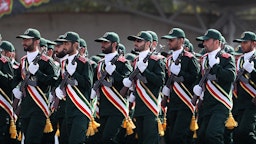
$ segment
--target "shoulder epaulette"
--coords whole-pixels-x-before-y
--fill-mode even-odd
[[[194,55],[192,53],[185,51],[184,54],[184,56],[186,56],[190,58],[192,58]]]
[[[154,61],[157,61],[162,58],[158,55],[152,55],[151,54],[150,59],[156,60]]]
[[[231,56],[231,55],[227,53],[223,53],[222,52],[221,57],[226,58],[232,57]]]
[[[42,60],[47,62],[50,58],[50,57],[43,54],[42,54],[40,58]]]
[[[125,63],[127,60],[124,56],[119,56],[118,59],[118,61]]]
[[[1,56],[0,60],[4,63],[8,62],[8,59],[6,57],[2,56]]]
[[[84,63],[88,62],[87,61],[87,58],[83,57],[80,56],[78,59],[80,61]]]
[[[23,55],[25,56],[21,57],[21,60],[25,60],[23,59],[27,58],[27,55]]]

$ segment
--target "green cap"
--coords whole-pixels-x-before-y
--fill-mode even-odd
[[[222,37],[221,35],[221,42],[222,44],[226,44],[226,40],[223,35]]]
[[[101,41],[110,42],[115,42],[119,43],[120,41],[120,39],[117,33],[113,32],[106,32],[103,36],[95,40],[97,42],[103,42]]]
[[[189,43],[188,49],[189,47],[189,52],[194,52],[194,48],[192,43]]]
[[[63,44],[63,40],[61,39],[64,39],[65,36],[63,35],[59,35],[59,37],[55,40],[53,41],[57,44],[55,45],[59,45]]]
[[[243,32],[241,36],[241,38],[233,40],[233,42],[237,42],[240,43],[244,41],[256,41],[256,37],[255,33],[254,33],[250,31],[245,31],[247,32]]]
[[[78,33],[69,31],[70,32],[67,32],[64,34],[64,38],[63,39],[59,39],[59,41],[66,41],[75,42],[79,42],[80,38]]]
[[[184,46],[189,47],[190,42],[186,37],[184,41]]]
[[[126,55],[125,53],[125,58],[130,61],[134,61],[134,60],[136,56],[136,55],[131,53],[127,53]]]
[[[6,50],[10,52],[14,52],[15,50],[15,49],[12,43],[8,41],[2,41],[0,47],[0,49]]]
[[[161,39],[168,39],[181,38],[185,38],[185,34],[183,30],[179,28],[174,28],[170,30],[168,34],[169,35],[162,36]]]
[[[118,46],[118,50],[121,50],[125,55],[126,51],[126,48],[123,44],[119,43]]]
[[[153,39],[150,33],[146,31],[141,31],[136,35],[131,35],[127,37],[128,40],[135,41],[136,39],[148,41],[152,42]]]
[[[94,55],[95,56],[91,56],[90,59],[95,62],[98,63],[101,59],[101,57]]]
[[[47,42],[49,41],[47,39],[43,38],[41,38],[40,41],[40,47],[44,47],[42,46],[48,47]]]
[[[234,48],[231,46],[226,44],[224,48],[224,51],[228,53],[233,55],[235,52]]]
[[[218,30],[214,29],[208,29],[206,33],[205,32],[204,36],[197,37],[196,40],[201,41],[207,40],[212,38],[213,39],[220,40],[221,42],[221,37],[222,35]]]
[[[41,38],[40,32],[38,30],[31,28],[28,29],[24,32],[25,33],[16,37],[17,38],[32,39],[32,38],[39,39]]]
[[[234,51],[233,55],[242,55],[243,53],[243,51],[241,45],[239,45],[235,48],[234,49],[235,53]]]
[[[158,38],[157,34],[153,31],[146,31],[150,33],[153,39],[153,41],[154,41],[158,42]]]
[[[80,38],[79,44],[80,42],[80,47],[87,47],[86,41],[84,39]]]
[[[57,43],[50,40],[47,40],[48,49],[54,49],[54,45],[58,44]]]

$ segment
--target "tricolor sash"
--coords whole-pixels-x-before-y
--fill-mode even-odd
[[[232,93],[230,92],[229,94],[224,91],[216,82],[212,81],[212,82],[209,80],[207,80],[206,87],[212,96],[217,100],[223,104],[230,110],[231,110],[233,106],[232,97]]]
[[[255,87],[254,87],[249,83],[245,83],[240,81],[239,83],[244,90],[251,96],[254,98],[256,95],[256,91]]]
[[[12,104],[11,106],[12,102],[10,99],[0,87],[0,106],[9,114],[10,118],[16,120],[17,118],[17,117],[14,112],[13,109]]]
[[[159,111],[160,111],[159,106],[159,101],[147,87],[144,83],[139,80],[136,80],[136,90],[139,96],[145,104],[152,112],[154,115],[158,117]]]
[[[185,86],[183,83],[178,84],[177,82],[174,82],[173,89],[174,91],[179,97],[188,107],[191,111],[193,114],[195,110],[195,107],[191,102],[192,95],[189,91]]]

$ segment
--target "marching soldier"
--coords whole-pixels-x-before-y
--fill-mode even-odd
[[[180,144],[188,144],[192,143],[192,133],[189,128],[190,128],[191,118],[195,112],[195,108],[191,102],[192,96],[192,91],[194,82],[198,77],[200,69],[197,60],[191,52],[185,51],[183,45],[185,37],[185,34],[183,30],[179,28],[173,28],[168,35],[162,36],[162,39],[166,39],[168,45],[170,50],[173,50],[172,55],[167,58],[166,67],[169,76],[167,81],[162,91],[165,96],[164,97],[162,103],[165,108],[166,103],[168,98],[169,100],[167,107],[167,136],[166,134],[167,143]]]
[[[134,94],[130,96],[129,101],[131,102],[135,100],[136,106],[135,105],[134,117],[136,120],[136,131],[138,135],[138,144],[159,144],[160,137],[159,134],[163,135],[162,129],[158,132],[158,126],[161,125],[158,117],[160,109],[159,106],[160,90],[164,82],[165,75],[164,68],[164,63],[162,58],[152,53],[150,49],[152,42],[152,36],[147,31],[142,31],[135,35],[128,36],[128,40],[134,41],[135,50],[139,52],[139,54],[135,64],[136,69],[133,71],[139,71],[136,75],[135,79],[125,78],[123,81],[124,86],[128,88],[131,87],[133,82],[135,83],[135,88],[133,93]]]
[[[256,102],[255,100],[256,92],[256,77],[255,64],[256,60],[255,58],[256,54],[255,50],[256,44],[256,37],[255,33],[249,31],[245,31],[241,36],[241,38],[235,39],[234,42],[241,43],[241,47],[243,52],[243,55],[239,57],[236,65],[237,67],[237,76],[235,85],[235,89],[237,97],[235,105],[235,113],[236,119],[238,123],[238,127],[234,129],[233,135],[234,137],[234,143],[237,144],[247,143],[250,144],[255,144],[256,142],[256,131],[255,126],[256,122],[255,118],[256,112],[255,106]]]
[[[96,130],[92,128],[92,124],[96,124],[93,120],[91,107],[90,102],[90,92],[92,84],[92,80],[93,76],[92,69],[87,59],[79,55],[78,49],[79,47],[79,42],[80,38],[78,34],[74,32],[66,32],[63,39],[59,39],[64,42],[64,52],[68,54],[68,58],[63,62],[62,69],[62,73],[60,85],[56,88],[55,92],[57,97],[61,100],[66,96],[66,107],[65,111],[67,138],[69,144],[80,144],[85,142],[86,138],[86,133],[88,137]]]
[[[199,37],[198,36],[196,40],[203,41],[203,46],[207,52],[203,57],[201,66],[202,76],[202,80],[200,76],[200,83],[194,86],[193,90],[194,94],[195,94],[193,98],[199,98],[203,101],[200,107],[199,105],[199,127],[198,134],[197,143],[218,144],[224,144],[224,138],[223,138],[225,127],[225,123],[226,121],[226,126],[229,125],[232,119],[231,111],[233,103],[232,100],[232,84],[235,78],[235,62],[233,57],[229,54],[222,51],[220,46],[221,37],[221,33],[214,29],[208,29],[204,36]],[[195,101],[192,103],[195,104]]]
[[[95,40],[96,42],[100,42],[102,51],[106,55],[103,59],[98,62],[97,72],[98,73],[94,75],[97,76],[97,81],[96,81],[92,90],[91,99],[93,99],[96,95],[97,90],[99,94],[99,102],[100,122],[101,126],[100,127],[100,131],[102,134],[102,138],[101,143],[108,144],[119,143],[114,141],[115,136],[118,132],[118,130],[122,124],[126,117],[128,120],[128,109],[126,100],[120,95],[119,91],[123,86],[122,82],[123,78],[128,76],[131,71],[131,67],[129,62],[125,59],[123,55],[119,55],[117,51],[120,40],[118,34],[114,32],[106,32],[103,36]],[[94,87],[97,82],[101,82],[98,87]]]
[[[20,73],[15,77],[14,82],[14,86],[13,93],[15,97],[13,105],[14,109],[19,108],[17,105],[21,99],[20,113],[22,126],[22,131],[25,136],[25,143],[34,144],[40,144],[42,139],[43,133],[51,132],[52,129],[49,117],[50,115],[50,111],[48,107],[48,94],[52,84],[54,84],[57,75],[55,72],[55,66],[50,58],[43,54],[39,52],[39,45],[41,36],[39,31],[35,29],[29,28],[21,35],[17,36],[17,38],[22,38],[22,43],[24,50],[28,54],[21,58]],[[21,84],[17,86],[20,82]]]
[[[6,41],[2,41],[0,47],[0,52],[1,50],[0,57],[0,82],[1,80],[0,87],[0,116],[1,114],[0,121],[0,139],[1,143],[15,144],[16,136],[17,138],[17,133],[15,125],[16,118],[12,106],[12,82],[14,74],[13,70],[12,65],[9,58],[3,55],[2,54],[2,53],[6,55],[9,51],[13,51],[14,49],[13,45],[10,42]]]

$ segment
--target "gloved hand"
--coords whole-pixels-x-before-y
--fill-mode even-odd
[[[148,66],[148,62],[144,63],[142,59],[141,61],[138,61],[137,66],[141,73],[143,73],[147,67]]]
[[[173,74],[178,75],[181,69],[181,64],[176,65],[175,63],[172,63],[170,69],[170,70]]]
[[[249,62],[248,60],[244,62],[243,67],[247,72],[251,73],[253,71],[254,67],[254,62],[252,61],[253,62]]]
[[[123,81],[123,85],[128,88],[130,88],[132,85],[132,81],[128,78],[124,78]]]
[[[194,94],[197,96],[201,96],[203,92],[202,89],[202,87],[198,85],[195,85],[193,89]]]
[[[116,68],[116,66],[112,64],[110,63],[112,62],[108,62],[106,65],[105,69],[109,75],[112,75]]]
[[[212,68],[215,64],[219,64],[220,62],[220,60],[218,56],[216,59],[215,55],[213,58],[213,56],[209,56],[209,66]]]
[[[77,65],[76,61],[74,65],[72,63],[68,63],[68,64],[66,68],[68,73],[72,76],[76,70]]]
[[[134,102],[136,97],[133,95],[133,92],[131,92],[129,97],[128,100],[131,104],[132,103]]]
[[[57,87],[55,90],[55,93],[56,95],[60,100],[64,98],[65,96],[63,92],[60,88],[61,87]]]
[[[164,86],[162,90],[162,92],[164,96],[168,96],[169,98],[170,94],[170,89],[166,86]]]
[[[91,91],[90,99],[94,99],[96,96],[97,95],[95,90],[92,88]]]
[[[17,87],[13,89],[12,92],[15,98],[16,98],[20,100],[22,97],[22,93],[19,89],[19,87],[18,89]]]
[[[29,72],[34,75],[38,70],[39,69],[39,65],[37,64],[35,64],[31,63],[28,68]]]

